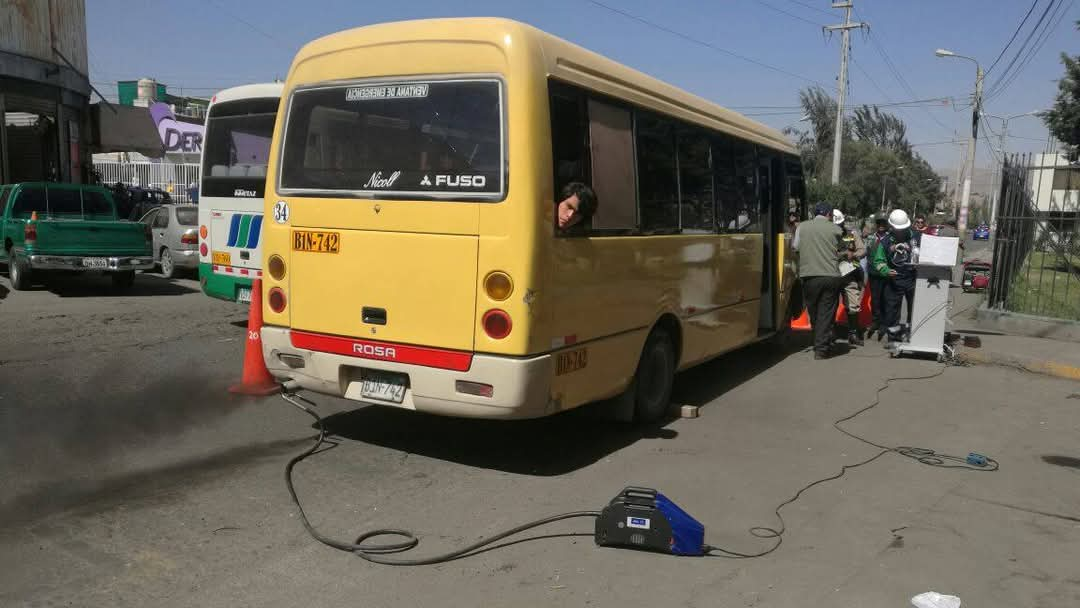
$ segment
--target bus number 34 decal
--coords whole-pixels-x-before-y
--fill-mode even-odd
[[[583,369],[587,367],[588,361],[587,349],[581,348],[576,350],[561,352],[556,354],[556,375],[562,375]]]

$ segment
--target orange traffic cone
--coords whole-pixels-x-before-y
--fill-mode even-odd
[[[253,281],[243,368],[241,383],[230,387],[228,392],[236,394],[252,396],[267,396],[280,391],[280,385],[274,381],[264,362],[261,337],[262,315],[262,301],[261,278]]]
[[[807,311],[804,307],[800,316],[790,322],[790,328],[795,331],[810,331],[811,327]]]

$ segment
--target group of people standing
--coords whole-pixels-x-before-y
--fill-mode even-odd
[[[909,324],[913,302],[918,252],[921,242],[922,231],[913,226],[908,214],[900,209],[893,210],[887,217],[876,217],[874,231],[865,237],[858,230],[846,227],[844,213],[827,203],[821,202],[814,206],[814,219],[798,224],[791,244],[798,254],[799,274],[803,287],[804,300],[813,332],[815,360],[831,357],[835,350],[834,321],[839,298],[843,297],[847,312],[848,344],[852,346],[864,346],[864,338],[858,319],[862,307],[863,289],[870,289],[873,321],[868,330],[868,336],[887,337],[890,343],[902,340],[901,310],[906,300]]]

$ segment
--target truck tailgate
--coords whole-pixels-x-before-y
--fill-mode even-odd
[[[37,241],[34,247],[35,253],[57,255],[86,255],[90,254],[106,256],[127,255],[150,255],[151,249],[146,238],[144,224],[127,221],[103,220],[78,220],[51,219],[37,221]]]

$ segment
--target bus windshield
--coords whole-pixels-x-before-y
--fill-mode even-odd
[[[286,191],[334,196],[463,200],[502,199],[504,168],[500,83],[493,79],[478,79],[332,86],[297,90],[292,96],[285,133],[280,189]]]
[[[203,152],[202,181],[201,196],[217,196],[255,198],[262,197],[266,172],[278,103],[278,99],[247,99],[218,103],[211,107],[207,122]]]

